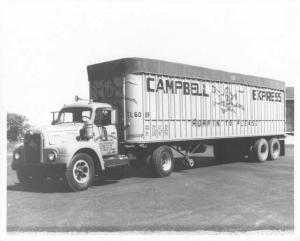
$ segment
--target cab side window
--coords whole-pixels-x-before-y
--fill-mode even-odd
[[[98,126],[104,126],[111,125],[111,110],[100,108],[102,109],[97,109],[95,115],[94,124]]]

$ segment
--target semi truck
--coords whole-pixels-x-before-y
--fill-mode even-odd
[[[77,97],[74,103],[63,106],[52,125],[32,128],[25,133],[24,142],[14,149],[12,167],[21,183],[29,184],[42,181],[47,176],[57,176],[64,177],[69,187],[74,191],[86,190],[92,183],[95,177],[100,176],[110,168],[127,165],[138,167],[144,166],[150,169],[155,177],[165,177],[171,175],[174,165],[174,153],[182,156],[185,164],[189,167],[195,166],[195,154],[204,152],[207,145],[212,145],[215,158],[220,162],[237,161],[245,159],[258,162],[277,159],[284,154],[285,122],[285,87],[284,82],[276,80],[158,60],[139,58],[126,58],[87,66],[90,97],[86,101]]]

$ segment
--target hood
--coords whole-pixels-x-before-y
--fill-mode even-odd
[[[34,130],[39,130],[43,132],[47,137],[50,145],[55,145],[68,142],[74,142],[76,141],[76,137],[79,136],[79,132],[81,128],[82,128],[84,124],[82,123],[70,123],[66,124],[60,124],[48,126],[43,126],[31,128]]]

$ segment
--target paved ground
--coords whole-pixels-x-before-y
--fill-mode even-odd
[[[8,231],[129,231],[133,230],[154,231],[172,230],[179,231],[190,231],[199,230],[222,231],[277,230],[292,230],[294,226],[294,191],[293,187],[294,169],[293,146],[288,146],[286,150],[286,156],[274,161],[262,163],[238,162],[219,165],[211,155],[211,148],[206,154],[198,160],[199,167],[194,169],[186,169],[179,166],[168,178],[151,178],[145,170],[139,172],[129,169],[124,177],[116,169],[103,184],[97,182],[87,191],[75,193],[70,192],[57,182],[46,182],[41,187],[27,188],[18,183],[15,173],[8,166],[8,200],[7,217]],[[10,155],[7,163],[11,162]]]

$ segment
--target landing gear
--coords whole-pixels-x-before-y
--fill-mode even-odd
[[[146,166],[150,166],[155,176],[160,177],[165,177],[170,175],[173,170],[174,164],[173,150],[182,155],[183,159],[183,165],[188,168],[194,168],[196,164],[195,160],[191,156],[196,153],[205,152],[206,146],[202,142],[198,142],[191,145],[186,145],[170,146],[164,145],[157,147],[153,147],[153,149],[149,148],[143,151],[139,151],[137,154],[137,162],[138,160],[142,163],[146,164]],[[132,163],[134,166],[138,163]]]
[[[191,157],[186,157],[185,162],[184,163],[186,167],[190,168],[194,168],[195,164],[195,163],[194,159],[190,158]]]
[[[188,168],[193,168],[196,166],[196,162],[194,158],[190,157],[193,156],[197,153],[202,153],[206,151],[207,147],[203,142],[199,142],[197,143],[193,143],[193,145],[191,145],[185,146],[185,153],[181,152],[181,150],[177,149],[175,150],[179,153],[183,156],[184,156],[183,165]]]

